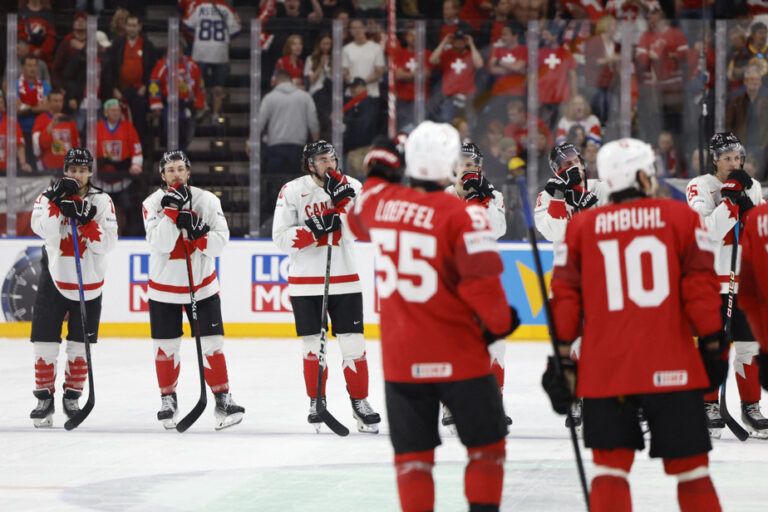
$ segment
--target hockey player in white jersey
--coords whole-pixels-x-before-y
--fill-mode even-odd
[[[737,222],[743,222],[743,217],[750,208],[764,202],[760,183],[748,175],[743,169],[745,151],[739,139],[729,131],[714,134],[708,145],[715,173],[694,177],[687,186],[687,199],[689,206],[702,215],[710,235],[719,247],[715,255],[715,269],[720,281],[723,304],[721,311],[724,322],[726,316],[731,257],[734,238],[734,228]],[[735,350],[734,368],[741,401],[742,419],[747,429],[756,437],[768,438],[768,420],[761,415],[759,404],[761,392],[758,376],[758,367],[755,358],[760,350],[744,313],[738,306],[738,294],[734,298],[732,318],[732,331]],[[713,438],[719,438],[725,425],[720,413],[717,390],[705,395],[710,433]],[[737,275],[740,267],[737,260]]]
[[[607,203],[609,193],[606,186],[599,180],[591,179],[587,180],[583,157],[573,144],[566,142],[553,146],[549,156],[549,166],[554,175],[547,182],[544,189],[538,195],[534,212],[535,226],[542,235],[556,246],[564,239],[567,224],[572,217],[581,210],[602,205]],[[581,428],[581,399],[574,404],[570,416],[565,420],[568,427],[572,417],[578,430]],[[578,360],[581,337],[572,344],[571,357]]]
[[[362,289],[356,269],[353,243],[355,238],[347,226],[347,212],[361,188],[360,181],[339,172],[335,148],[327,142],[320,140],[306,145],[303,150],[302,169],[306,174],[285,184],[278,195],[274,215],[272,237],[277,246],[289,255],[290,263],[288,291],[293,309],[297,334],[303,341],[302,348],[305,385],[310,402],[308,421],[319,431],[322,420],[316,413],[317,390],[323,290],[328,244],[333,244],[328,303],[328,312],[342,355],[342,367],[355,418],[360,432],[377,433],[381,415],[374,412],[368,402],[368,370],[363,333]],[[323,378],[327,378],[327,369]]]
[[[189,159],[182,150],[164,152],[159,166],[162,186],[148,197],[142,205],[147,241],[150,247],[150,262],[148,291],[151,334],[154,346],[155,364],[162,404],[157,416],[167,430],[175,428],[178,412],[176,389],[180,370],[180,349],[182,337],[182,306],[186,312],[194,336],[196,327],[191,317],[189,278],[186,260],[189,255],[204,361],[204,377],[215,397],[215,428],[219,430],[241,422],[245,409],[234,402],[230,394],[227,367],[223,349],[223,327],[219,294],[220,287],[216,272],[215,258],[221,254],[229,239],[229,230],[218,198],[210,192],[188,185],[191,167]]]
[[[70,218],[77,222],[77,242],[79,246],[87,321],[86,331],[90,343],[96,343],[101,312],[102,288],[107,267],[107,255],[115,246],[117,238],[117,224],[114,207],[109,195],[91,185],[93,157],[87,149],[77,147],[69,149],[64,160],[64,177],[60,178],[38,197],[34,204],[31,222],[32,230],[44,240],[42,266],[33,313],[31,337],[35,363],[35,396],[39,402],[30,415],[35,427],[51,427],[52,423],[57,362],[61,340],[62,323],[68,312],[67,359],[62,400],[64,412],[71,419],[79,410],[78,401],[82,393],[88,370],[86,359],[79,299],[79,290]]]

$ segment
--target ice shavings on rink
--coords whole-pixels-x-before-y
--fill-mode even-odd
[[[339,438],[325,429],[318,436],[306,421],[309,400],[305,396],[299,340],[227,339],[225,343],[233,398],[247,409],[242,424],[218,432],[214,431],[213,395],[203,416],[185,434],[164,430],[155,416],[160,404],[150,339],[103,339],[93,349],[97,406],[77,430],[66,433],[61,405],[62,363],[59,367],[53,430],[35,430],[28,415],[34,405],[31,345],[26,340],[0,340],[0,454],[0,511],[123,511],[160,512],[226,510],[239,511],[399,511],[384,402],[379,342],[367,342],[370,375],[370,403],[384,417],[380,435],[357,434],[341,371],[338,347],[333,340],[329,347],[328,409],[353,431],[348,438]],[[505,406],[514,421],[508,438],[502,511],[584,511],[571,445],[562,417],[554,415],[538,382],[550,346],[544,343],[510,343],[506,352]],[[738,442],[727,429],[711,454],[711,474],[725,511],[764,511],[768,500],[768,486],[764,486],[768,441]],[[637,455],[630,478],[634,508],[641,511],[677,511],[676,480],[665,475],[660,460],[650,460],[645,452]],[[466,511],[463,489],[464,447],[442,428],[443,445],[436,450],[436,511]],[[199,391],[194,342],[187,338],[182,347],[182,365],[178,393],[182,415],[196,403]],[[729,387],[729,404],[739,403],[735,384]],[[590,452],[583,451],[588,478],[592,470]]]

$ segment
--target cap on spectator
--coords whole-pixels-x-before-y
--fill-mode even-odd
[[[108,48],[112,46],[112,44],[108,37],[106,33],[102,31],[97,31],[96,36],[97,41],[98,45],[104,48]]]
[[[454,38],[459,39],[463,38],[467,34],[465,30],[461,28],[457,28],[453,35],[454,35]]]
[[[113,106],[118,106],[119,108],[119,102],[116,98],[113,98],[106,100],[103,105],[103,110],[106,115],[107,110]]]
[[[753,34],[759,30],[768,30],[768,26],[766,26],[766,24],[762,22],[757,22],[752,25],[750,30],[750,34]]]
[[[364,86],[368,87],[366,82],[363,78],[359,77],[355,77],[352,81],[350,85],[351,89],[352,88],[359,86]]]
[[[524,160],[519,157],[513,157],[508,163],[508,170],[510,171],[514,171],[519,169],[526,166],[524,165],[526,165]]]
[[[73,21],[76,21],[81,18],[87,20],[87,14],[86,12],[81,10],[82,11],[77,11],[74,16]]]

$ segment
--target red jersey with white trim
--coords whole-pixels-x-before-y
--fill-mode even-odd
[[[713,244],[699,215],[679,202],[667,199],[646,198],[582,211],[569,222],[564,242],[555,253],[551,303],[558,339],[572,341],[581,334],[582,338],[576,394],[588,399],[633,394],[670,392],[708,387],[709,382],[698,351],[692,339],[692,326],[699,335],[712,334],[722,329],[720,310],[721,303],[713,266]]]
[[[492,94],[497,95],[507,95],[524,96],[526,93],[526,70],[519,72],[508,70],[505,74],[496,77],[492,87]],[[505,46],[494,47],[492,51],[492,58],[497,59],[497,65],[505,64],[511,64],[521,61],[527,64],[528,58],[528,50],[526,46],[519,45],[514,48],[510,48]]]
[[[700,214],[703,218],[709,234],[718,247],[715,257],[715,268],[720,284],[720,294],[728,293],[731,255],[733,244],[733,230],[738,218],[738,207],[723,198],[720,192],[723,183],[712,174],[696,176],[689,183],[687,187],[687,199],[689,206]],[[746,191],[755,206],[763,203],[761,184],[752,178],[752,187]],[[739,261],[737,260],[736,272],[738,277],[740,268]],[[739,286],[737,277],[736,291]]]
[[[229,59],[229,46],[231,38],[237,35],[242,29],[241,23],[237,14],[231,6],[222,0],[210,0],[206,1],[198,0],[186,9],[183,20],[185,26],[194,33],[194,40],[192,52],[192,57],[195,61],[205,63],[227,63]]]
[[[687,59],[688,46],[687,41],[681,31],[674,27],[668,26],[660,33],[649,30],[643,33],[637,45],[637,62],[638,72],[642,73],[642,84],[651,87],[666,87],[682,85],[682,72],[681,63]],[[650,56],[651,50],[660,57],[654,62]]]
[[[455,50],[451,48],[443,51],[440,57],[440,66],[442,73],[442,90],[444,95],[449,96],[460,94],[470,95],[475,93],[475,69],[471,52],[468,48],[462,55],[457,54]]]
[[[503,267],[494,236],[490,230],[486,207],[467,203],[450,194],[439,191],[427,193],[376,178],[368,178],[350,217],[350,227],[361,240],[371,240],[376,247],[376,286],[381,303],[380,318],[384,377],[389,382],[426,382],[455,381],[479,377],[489,373],[487,344],[484,340],[478,318],[493,332],[504,332],[510,326],[510,312],[500,278]]]
[[[91,188],[83,199],[96,207],[96,215],[89,223],[78,227],[77,233],[85,301],[91,300],[101,295],[108,261],[107,255],[115,247],[117,239],[117,222],[113,203],[108,194]],[[58,207],[41,194],[34,203],[31,219],[31,229],[43,239],[48,259],[48,268],[55,285],[59,292],[69,300],[78,301],[79,297],[77,273],[74,259],[75,255],[70,219],[64,216]]]
[[[397,69],[403,69],[414,74],[417,67],[415,52],[405,48],[400,48],[394,52],[394,62]],[[397,98],[404,101],[415,101],[415,79],[413,80],[396,80],[395,85],[395,90]],[[424,61],[422,67],[425,71],[430,68],[429,59],[432,52],[425,48],[424,53]],[[424,89],[425,99],[429,98],[429,90],[428,81],[425,76],[425,84]]]
[[[742,282],[738,297],[738,305],[746,314],[752,331],[762,350],[768,353],[768,203],[752,209],[746,219],[740,242],[742,251],[741,272]]]
[[[187,56],[179,59],[177,78],[178,86],[178,96],[180,100],[189,100],[197,110],[205,108],[205,94],[203,90],[203,85],[201,72],[196,62]],[[167,82],[168,76],[165,56],[157,62],[151,74],[149,87],[150,105],[151,110],[163,108],[163,100],[168,94]]]
[[[114,126],[110,126],[106,120],[97,123],[97,159],[107,158],[116,164],[129,160],[128,167],[135,164],[142,167],[143,157],[141,143],[134,127],[130,122],[121,120]],[[119,180],[121,176],[116,173],[117,169],[112,165],[101,165],[98,169],[99,179],[109,183]]]
[[[748,5],[750,15],[754,16],[764,14],[768,14],[768,0],[747,0],[747,7]]]
[[[192,209],[211,229],[206,235],[196,240],[189,240],[170,217],[166,215],[160,203],[166,191],[158,189],[145,199],[142,205],[146,238],[150,246],[150,261],[148,295],[149,299],[165,303],[186,304],[190,302],[189,284],[184,247],[186,243],[191,263],[195,297],[199,301],[218,293],[220,288],[215,265],[215,258],[221,255],[229,239],[229,231],[220,201],[214,194],[196,187],[190,187],[191,203],[185,204],[185,209]]]
[[[482,202],[474,199],[469,201],[469,203],[485,206],[489,220],[489,226],[491,231],[496,239],[500,238],[506,233],[507,227],[506,210],[504,204],[503,194],[492,187],[491,189],[492,195],[488,201]],[[450,194],[459,197],[458,193],[454,185],[450,185],[444,190]]]
[[[323,188],[315,183],[310,175],[304,175],[285,184],[278,195],[273,222],[272,237],[277,247],[288,254],[290,262],[288,281],[288,292],[290,296],[317,296],[323,294],[329,236],[325,235],[317,240],[304,222],[312,215],[322,215],[333,209],[332,201]],[[362,186],[354,177],[346,176],[357,195],[346,207],[346,211],[340,214],[342,228],[331,234],[330,238],[333,245],[329,291],[330,295],[357,293],[362,291],[355,264],[354,245],[355,236],[350,231],[347,220],[347,213],[359,196]]]
[[[8,117],[3,114],[0,114],[0,170],[6,171],[7,157],[7,150],[8,152],[7,141]],[[22,130],[20,124],[16,120],[16,139],[17,151],[24,151],[24,145],[25,143]]]
[[[646,12],[639,7],[637,3],[643,3],[646,11],[661,10],[661,6],[657,0],[641,0],[634,2],[628,2],[625,0],[608,0],[605,7],[605,12],[619,20],[634,22],[639,18],[645,18]]]
[[[539,49],[538,57],[539,71],[538,81],[539,93],[539,101],[542,103],[567,103],[570,99],[571,95],[569,79],[569,72],[576,69],[576,63],[571,52],[563,46],[555,48],[543,47]]]
[[[57,123],[49,133],[47,129],[52,120],[52,115],[46,112],[37,116],[32,130],[32,137],[34,153],[43,164],[46,169],[62,169],[64,164],[64,158],[68,150],[74,147],[80,146],[79,134],[76,123],[71,118],[67,121]]]

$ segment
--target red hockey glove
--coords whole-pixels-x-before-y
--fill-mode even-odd
[[[741,217],[750,209],[755,205],[745,191],[750,189],[752,185],[752,178],[742,169],[738,169],[731,172],[721,189],[721,196],[739,207],[739,217]]]
[[[545,190],[553,197],[556,197],[555,192],[559,191],[563,193],[567,190],[581,183],[581,176],[577,165],[569,168],[560,169],[554,177],[550,178],[545,186]]]
[[[493,333],[487,329],[484,325],[482,326],[484,339],[489,344],[494,342],[500,339],[504,338],[516,330],[516,329],[520,324],[520,320],[516,310],[513,306],[509,306],[511,319],[510,327],[506,332],[502,333]]]
[[[356,194],[351,184],[345,175],[338,171],[330,170],[326,173],[323,188],[330,197],[335,208],[342,209]]]
[[[468,192],[464,199],[468,201],[477,200],[485,205],[492,197],[492,193],[493,189],[485,176],[478,172],[468,172],[461,176],[463,189]]]

